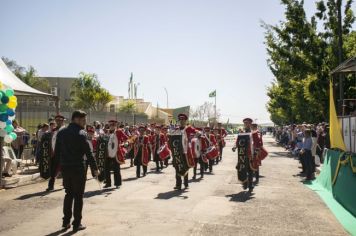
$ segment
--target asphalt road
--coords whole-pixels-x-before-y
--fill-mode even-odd
[[[203,180],[190,181],[190,189],[180,192],[172,190],[175,184],[174,169],[170,166],[161,173],[157,174],[154,170],[154,163],[150,164],[151,169],[145,178],[135,179],[135,169],[124,165],[122,170],[123,186],[119,189],[100,191],[97,183],[94,179],[87,182],[83,214],[83,222],[87,227],[86,231],[78,232],[77,235],[198,235],[329,235],[348,235],[336,219],[317,195],[303,185],[297,175],[299,171],[297,161],[287,156],[283,149],[275,145],[271,137],[265,136],[264,141],[270,155],[263,163],[260,172],[262,176],[260,183],[251,195],[244,191],[237,180],[235,168],[237,157],[231,150],[232,143],[228,142],[224,155],[222,163],[214,167],[213,174],[206,174]],[[48,194],[43,191],[46,187],[46,182],[39,183],[0,192],[0,235],[72,235],[71,231],[60,232],[62,213],[62,203],[64,195],[60,179],[55,186],[57,190]]]

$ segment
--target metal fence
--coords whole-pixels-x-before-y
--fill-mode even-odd
[[[339,117],[339,121],[341,125],[342,129],[343,137],[344,141],[347,151],[351,152],[356,153],[356,116],[347,116],[345,117]]]

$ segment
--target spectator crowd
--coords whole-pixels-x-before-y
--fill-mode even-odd
[[[316,167],[323,163],[323,153],[325,148],[330,148],[329,129],[328,124],[323,122],[318,124],[305,124],[307,123],[288,125],[289,126],[276,127],[273,132],[277,142],[288,150],[294,157],[298,158],[301,164],[302,170],[300,174],[306,177],[306,180],[310,180],[314,179]]]

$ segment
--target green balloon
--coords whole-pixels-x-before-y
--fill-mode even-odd
[[[16,140],[17,136],[16,133],[12,132],[9,134],[11,136],[13,140]]]
[[[8,132],[6,133],[11,133],[14,129],[15,128],[11,125],[7,125],[5,128],[5,130]]]
[[[12,89],[7,89],[5,92],[6,96],[10,97],[14,95],[14,90]]]
[[[0,104],[0,112],[4,112],[7,111],[8,108],[6,104]]]

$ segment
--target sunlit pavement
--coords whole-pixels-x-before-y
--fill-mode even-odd
[[[261,177],[259,184],[251,195],[243,190],[237,180],[235,167],[237,159],[236,154],[231,151],[232,142],[228,142],[227,146],[224,150],[223,162],[215,166],[212,174],[206,174],[204,179],[191,180],[189,189],[181,192],[172,190],[175,184],[174,171],[171,165],[160,173],[155,173],[154,163],[150,164],[149,173],[145,178],[135,179],[135,168],[129,168],[129,164],[123,165],[122,176],[124,180],[121,189],[100,190],[97,182],[92,179],[87,182],[83,214],[83,223],[87,226],[86,230],[76,234],[81,235],[282,235],[347,235],[342,227],[317,195],[303,185],[297,175],[299,171],[297,161],[287,156],[283,149],[275,145],[271,137],[267,136],[263,139],[270,155],[263,163],[260,171]],[[62,204],[64,194],[60,178],[56,183],[57,190],[48,194],[43,191],[48,183],[44,182],[0,192],[0,235],[72,235],[71,231],[61,232]],[[189,177],[192,178],[192,169]]]

